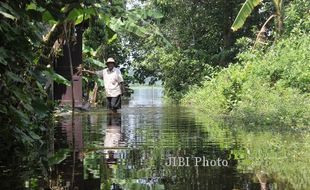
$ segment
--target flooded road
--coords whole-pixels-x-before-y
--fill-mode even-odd
[[[236,130],[235,128],[230,129],[220,124],[205,120],[203,116],[198,116],[191,108],[173,105],[168,106],[162,102],[162,89],[157,87],[141,87],[136,88],[131,100],[116,114],[108,114],[105,109],[98,109],[87,112],[75,114],[74,127],[70,116],[62,118],[56,127],[54,144],[50,147],[52,156],[50,162],[55,163],[50,167],[48,184],[51,189],[78,189],[97,190],[101,189],[158,190],[184,190],[225,189],[229,190],[236,189],[307,189],[308,185],[307,171],[298,173],[290,168],[284,168],[278,164],[285,163],[281,158],[271,154],[278,151],[270,145],[263,147],[270,135],[279,138],[280,143],[282,138],[286,138],[287,142],[286,152],[299,151],[294,147],[290,147],[289,138],[270,133],[263,133],[259,132],[251,138],[247,135],[253,132],[243,133],[245,129]],[[307,170],[307,160],[301,160],[298,164],[302,163],[302,167]],[[278,175],[287,173],[282,170],[287,170],[293,177]],[[296,141],[295,146],[309,146]],[[299,180],[295,183],[293,176],[297,176]],[[278,174],[272,167],[279,168]],[[289,155],[282,159],[286,160],[290,158]],[[284,152],[282,156],[288,155]]]

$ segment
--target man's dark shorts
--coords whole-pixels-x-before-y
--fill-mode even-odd
[[[116,110],[121,108],[121,95],[120,95],[116,97],[107,97],[107,108],[111,110]]]

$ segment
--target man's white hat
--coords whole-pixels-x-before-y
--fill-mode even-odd
[[[110,58],[107,59],[106,63],[115,63],[115,60],[114,59],[110,57]]]

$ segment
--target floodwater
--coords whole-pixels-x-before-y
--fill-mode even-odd
[[[308,172],[298,168],[308,169],[307,160],[298,160],[293,163],[286,160],[292,158],[286,153],[296,151],[295,146],[301,146],[305,152],[304,141],[295,141],[294,147],[290,147],[290,139],[273,132],[255,132],[244,129],[228,128],[210,121],[194,112],[192,108],[163,104],[162,89],[157,87],[140,87],[136,88],[131,100],[123,106],[118,114],[109,114],[104,108],[76,114],[72,123],[72,117],[68,116],[61,119],[56,127],[54,143],[50,146],[51,154],[51,162],[55,163],[50,167],[48,185],[50,189],[108,190],[113,189],[144,190],[222,190],[244,189],[248,190],[297,189],[305,189],[309,188]],[[267,143],[270,137],[277,137],[273,145]],[[282,138],[286,138],[287,144],[280,144]],[[285,167],[284,165],[296,164],[299,166]],[[283,152],[281,146],[286,146],[286,152]]]

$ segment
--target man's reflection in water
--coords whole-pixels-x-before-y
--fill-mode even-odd
[[[109,169],[114,170],[112,169],[112,165],[116,165],[117,164],[117,160],[121,144],[122,137],[121,122],[121,113],[108,113],[107,116],[107,125],[104,142],[105,151],[104,152],[106,156],[106,162]],[[120,186],[117,184],[113,183],[111,189],[114,190],[121,190]]]

